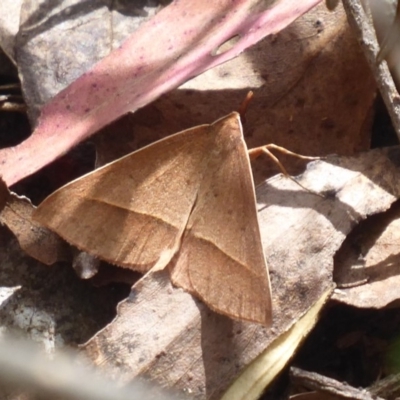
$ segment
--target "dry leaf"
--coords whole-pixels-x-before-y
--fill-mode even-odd
[[[94,138],[96,145],[99,164],[102,165],[170,134],[200,124],[212,121],[238,107],[249,89],[254,90],[254,98],[247,111],[244,126],[245,141],[250,149],[267,143],[275,143],[301,154],[314,155],[340,154],[347,155],[370,148],[370,131],[372,119],[372,107],[376,94],[376,85],[364,56],[349,26],[342,5],[333,13],[328,12],[324,4],[320,4],[279,33],[264,39],[236,58],[212,69],[193,79],[144,108],[115,122]],[[261,160],[252,166],[256,183],[279,172],[274,164]],[[300,173],[292,167],[296,160],[281,157],[292,174]]]
[[[291,0],[282,0],[272,5],[268,2],[256,0],[239,0],[234,5],[229,1],[225,0],[206,5],[201,1],[186,0],[172,3],[159,12],[154,18],[143,24],[117,49],[56,96],[42,111],[38,126],[30,138],[17,147],[0,150],[0,173],[9,186],[38,170],[102,127],[124,114],[142,107],[169,90],[206,70],[233,58],[245,49],[269,34],[278,32],[302,14],[320,2],[320,0],[304,0],[294,8]],[[218,48],[234,36],[238,36],[239,40],[224,52],[218,54]]]
[[[396,202],[393,207],[385,213],[370,218],[355,228],[347,238],[336,257],[335,278],[339,288],[334,295],[334,299],[356,307],[367,308],[382,308],[400,298],[399,288],[400,282],[400,204]]]
[[[386,210],[400,195],[400,169],[397,161],[400,151],[399,147],[385,150],[376,150],[350,158],[330,157],[326,161],[312,162],[299,181],[310,189],[327,194],[325,199],[300,189],[294,182],[281,176],[271,179],[256,189],[263,246],[270,272],[273,302],[273,324],[270,330],[255,324],[234,321],[209,311],[207,307],[180,289],[174,288],[165,272],[150,272],[134,285],[130,297],[119,305],[117,318],[89,342],[82,350],[98,365],[108,369],[109,374],[126,382],[137,376],[147,377],[167,387],[177,388],[191,394],[198,399],[218,399],[244,370],[251,363],[275,341],[291,328],[332,286],[333,257],[349,232],[357,223],[368,215]]]
[[[380,50],[377,56],[378,61],[380,62],[385,59],[390,69],[391,74],[398,88],[400,84],[400,72],[399,68],[400,54],[398,43],[400,24],[400,4],[395,0],[365,0],[363,1],[369,5],[364,5],[364,9],[369,7],[377,38],[380,46]]]
[[[19,32],[15,39],[14,52],[25,100],[27,104],[29,116],[33,126],[35,126],[42,106],[69,84],[118,47],[138,28],[140,24],[154,16],[160,7],[157,1],[151,2],[121,2],[107,3],[103,1],[93,2],[82,2],[75,0],[64,0],[60,2],[47,2],[42,4],[34,0],[24,0],[23,8],[18,12],[19,22]]]
[[[47,265],[51,265],[58,261],[65,261],[70,260],[69,246],[55,234],[32,220],[32,215],[34,208],[29,199],[23,196],[19,196],[14,193],[9,193],[7,188],[0,178],[0,192],[8,194],[3,210],[0,206],[0,223],[6,225],[13,233],[16,237],[22,249],[29,255]]]
[[[293,356],[302,342],[317,322],[319,313],[331,295],[332,290],[328,289],[314,305],[286,332],[273,341],[265,351],[252,362],[234,382],[225,393],[221,400],[249,400],[258,399],[266,388],[279,373]]]
[[[0,46],[2,49],[8,56],[11,59],[15,62],[15,57],[14,53],[15,47],[15,37],[18,32],[19,27],[19,23],[20,13],[21,7],[24,0],[5,0],[0,3]]]
[[[168,265],[173,283],[201,298],[210,308],[228,316],[269,325],[271,319],[270,288],[268,274],[262,247],[258,224],[253,183],[249,158],[243,137],[239,114],[233,113],[209,125],[203,125],[178,133],[144,148],[78,179],[55,192],[41,203],[33,215],[36,220],[79,248],[114,264],[144,272],[152,269],[163,269]]]
[[[0,267],[1,271],[0,296],[2,301],[0,315],[2,333],[11,332],[29,338],[42,345],[48,352],[66,345],[73,346],[86,341],[114,318],[116,302],[122,297],[112,290],[94,288],[77,278],[70,266],[65,263],[58,263],[53,269],[26,255],[15,238],[6,227],[0,225]],[[9,293],[12,287],[21,287],[13,294]],[[1,399],[5,400],[4,396],[0,395]]]

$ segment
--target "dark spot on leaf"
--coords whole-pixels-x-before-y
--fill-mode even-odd
[[[330,199],[334,199],[336,198],[337,190],[335,189],[329,189],[327,190],[321,192],[321,193],[325,198]]]
[[[267,82],[268,82],[269,76],[269,74],[262,74],[261,76],[264,81]]]
[[[314,22],[314,26],[317,30],[317,33],[319,33],[323,31],[323,25],[321,21],[320,20],[316,20],[315,24]]]
[[[333,129],[335,126],[335,122],[330,118],[324,118],[321,122],[320,126],[324,129],[329,130]]]
[[[164,351],[162,351],[155,356],[156,359],[161,359],[159,358],[164,357],[166,356],[166,352]]]
[[[301,108],[304,107],[305,103],[306,102],[304,98],[297,98],[296,101],[296,103],[295,103],[297,107]]]

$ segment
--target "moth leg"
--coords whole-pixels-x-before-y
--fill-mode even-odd
[[[274,144],[270,144],[262,146],[247,150],[249,154],[250,159],[257,159],[260,155],[265,154],[275,163],[283,174],[288,178],[294,182],[300,187],[308,192],[324,197],[320,194],[304,186],[288,173],[286,169],[280,161],[270,150],[275,150],[279,151],[284,154],[298,158],[302,160],[311,161],[319,160],[322,158],[320,157],[305,156],[297,153],[292,152],[280,146]]]

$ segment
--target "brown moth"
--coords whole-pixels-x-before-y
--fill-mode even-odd
[[[201,299],[213,310],[230,317],[269,325],[271,321],[271,299],[269,277],[262,246],[257,215],[254,187],[248,153],[243,137],[239,114],[234,112],[210,125],[201,125],[170,136],[115,161],[68,184],[55,192],[43,201],[34,213],[34,218],[75,246],[111,263],[146,273],[152,268],[162,269],[168,266],[173,283]]]

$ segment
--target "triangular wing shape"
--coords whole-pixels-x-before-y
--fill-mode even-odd
[[[243,137],[239,118],[235,113],[212,124],[216,132],[213,153],[208,160],[207,168],[202,180],[195,205],[189,218],[180,248],[171,265],[172,280],[175,284],[195,293],[212,309],[228,316],[269,325],[271,321],[271,303],[269,278],[262,246],[257,215],[254,187],[249,158]]]
[[[271,319],[271,304],[269,280],[260,237],[251,168],[238,114],[233,113],[209,125],[199,126],[173,135],[126,156],[66,185],[47,198],[35,211],[34,218],[77,247],[112,263],[144,272],[154,267],[163,268],[175,257],[170,266],[172,282],[198,296],[216,311],[234,318],[257,322],[268,325]]]
[[[145,272],[154,266],[164,268],[179,247],[179,243],[195,201],[209,155],[212,151],[215,139],[211,125],[203,125],[175,134],[128,155],[90,173],[68,184],[52,194],[41,203],[34,213],[34,218],[43,225],[54,231],[71,244],[111,263]]]

